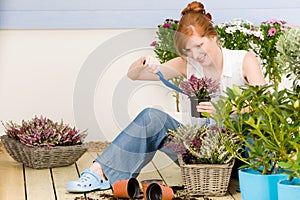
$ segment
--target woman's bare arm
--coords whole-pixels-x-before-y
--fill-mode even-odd
[[[133,63],[132,64],[129,68],[127,74],[130,79],[135,80],[159,80],[159,78],[157,74],[156,74],[158,70],[162,72],[166,79],[167,79],[179,76],[185,76],[186,74],[186,61],[179,57],[172,59],[169,61],[162,64],[160,64],[158,60],[155,58],[151,56],[144,56],[139,59]]]

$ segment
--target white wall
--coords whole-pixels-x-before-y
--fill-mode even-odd
[[[159,83],[138,82],[131,86],[127,96],[120,95],[120,80],[122,85],[132,84],[126,77],[127,70],[132,61],[145,54],[153,53],[149,45],[155,36],[153,29],[146,29],[145,44],[135,48],[125,49],[123,54],[116,53],[121,46],[129,46],[129,43],[137,43],[135,30],[123,29],[107,29],[103,30],[0,30],[0,96],[1,102],[0,107],[1,115],[0,120],[5,121],[12,120],[19,123],[23,119],[29,119],[36,115],[43,115],[56,120],[64,119],[65,122],[78,127],[82,130],[88,128],[89,132],[88,140],[111,140],[144,106],[164,106],[164,104],[172,110],[167,99],[173,104],[171,93]],[[124,102],[124,106],[120,109],[113,112],[112,95],[119,95],[118,100]],[[104,62],[108,54],[116,58],[110,63]],[[115,40],[125,35],[122,45]],[[113,45],[108,47],[102,47],[106,42]],[[90,84],[93,74],[96,82]],[[122,120],[116,115],[124,114]],[[84,82],[79,82],[82,76]],[[91,112],[86,112],[90,106]],[[3,127],[1,126],[1,134],[3,134]],[[122,103],[115,102],[117,106]],[[77,89],[82,86],[83,90]],[[165,97],[161,100],[159,96]],[[104,48],[105,53],[101,52]]]
[[[126,29],[116,28],[113,29],[0,29],[0,120],[5,121],[12,120],[19,123],[23,119],[29,119],[36,115],[43,115],[56,120],[64,119],[65,122],[75,126],[82,130],[88,128],[89,134],[87,141],[94,140],[106,140],[111,141],[135,116],[144,107],[152,106],[171,112],[175,109],[174,100],[170,91],[159,82],[133,82],[126,78],[126,74],[129,64],[141,55],[153,53],[149,45],[155,38],[155,29]],[[260,21],[267,20],[270,16],[274,18],[285,19],[292,24],[299,25],[299,1],[290,1],[291,5],[283,2],[281,10],[278,6],[281,1],[276,0],[273,8],[269,3],[263,1],[261,10],[258,1],[247,1],[238,7],[233,0],[223,5],[218,1],[203,1],[215,18],[218,23],[234,17],[238,17]],[[0,135],[3,134],[3,127],[0,126]],[[172,16],[161,17],[161,23],[164,19]]]

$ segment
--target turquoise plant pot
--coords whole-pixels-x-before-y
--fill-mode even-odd
[[[239,170],[239,181],[242,199],[243,200],[278,200],[277,184],[280,180],[285,179],[287,179],[288,175],[284,174],[263,175],[259,172],[252,169],[243,169]]]
[[[298,178],[294,178],[292,181],[284,180],[279,181],[278,184],[278,200],[300,200],[300,179]]]

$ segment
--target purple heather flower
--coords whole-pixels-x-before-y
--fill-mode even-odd
[[[268,32],[269,37],[270,36],[274,36],[276,32],[276,28],[270,28]]]
[[[157,41],[153,41],[150,45],[151,46],[155,46],[157,43]]]
[[[199,98],[204,98],[208,97],[217,91],[219,87],[219,85],[217,81],[214,81],[210,78],[204,77],[200,79],[198,78],[193,74],[187,81],[182,81],[180,84],[181,87],[184,92],[185,93],[189,96],[196,96]]]

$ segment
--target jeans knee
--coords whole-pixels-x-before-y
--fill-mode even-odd
[[[162,119],[166,119],[168,115],[168,114],[162,111],[155,108],[149,108],[151,107],[147,108],[146,108],[142,110],[140,114],[144,120],[149,121],[157,120],[161,121]]]

